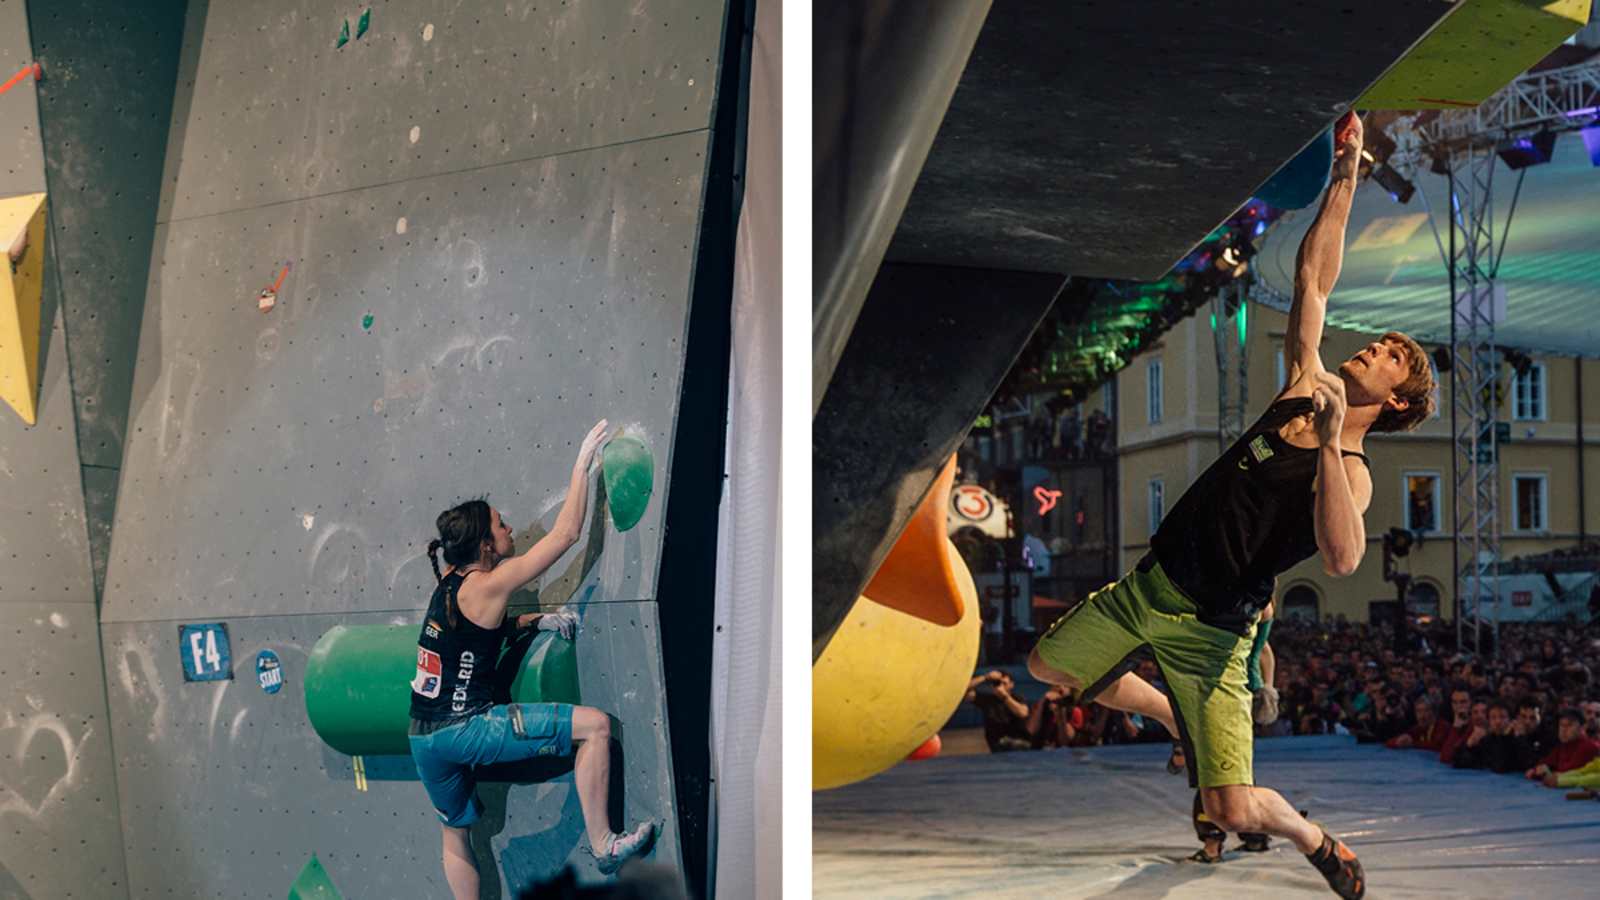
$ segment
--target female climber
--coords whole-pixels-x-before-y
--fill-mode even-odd
[[[540,575],[578,541],[587,503],[590,468],[608,425],[603,419],[585,436],[572,471],[566,497],[551,532],[517,557],[510,529],[486,500],[472,500],[441,513],[436,522],[439,535],[427,548],[439,584],[431,597],[419,640],[417,671],[412,684],[409,741],[418,773],[442,822],[444,874],[456,899],[469,900],[479,897],[479,877],[468,830],[484,809],[475,792],[474,767],[541,757],[573,755],[576,787],[592,853],[603,873],[613,873],[628,859],[649,850],[657,825],[649,821],[626,833],[611,832],[608,813],[610,723],[607,714],[595,708],[555,703],[493,704],[493,676],[503,639],[529,627],[572,637],[578,621],[569,613],[531,613],[506,620],[509,596]],[[441,573],[436,553],[442,549],[447,568]]]

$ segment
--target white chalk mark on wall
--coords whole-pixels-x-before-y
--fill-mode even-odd
[[[147,738],[151,745],[158,745],[164,735],[165,717],[165,690],[156,669],[143,646],[138,644],[125,644],[118,658],[118,667],[121,686],[130,700],[129,721],[143,722],[148,725]]]
[[[314,584],[346,590],[345,602],[364,590],[369,566],[369,548],[373,545],[369,535],[357,527],[336,523],[326,527],[314,545],[308,574]]]
[[[192,417],[201,381],[201,364],[197,358],[180,355],[170,363],[166,373],[167,389],[159,423],[157,444],[161,451],[162,468],[170,473],[185,467],[189,438],[186,424]]]
[[[78,744],[93,735],[93,727],[87,727],[79,739],[75,739],[61,717],[52,713],[43,713],[32,717],[24,724],[16,742],[13,758],[19,761],[43,756],[33,742],[42,733],[53,734],[59,742],[63,758],[64,772],[52,781],[39,795],[37,802],[30,802],[27,786],[20,781],[6,783],[4,793],[10,795],[0,807],[0,815],[13,812],[34,820],[66,791],[76,786],[78,763]],[[9,778],[17,778],[15,767],[7,766]]]

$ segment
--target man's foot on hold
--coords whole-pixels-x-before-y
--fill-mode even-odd
[[[604,850],[592,848],[601,872],[608,875],[617,872],[625,862],[648,851],[653,845],[657,832],[657,827],[655,821],[646,821],[629,833],[612,833],[606,843]]]
[[[1314,852],[1306,855],[1307,859],[1323,875],[1334,892],[1346,900],[1360,900],[1365,894],[1364,871],[1355,854],[1342,842],[1324,832],[1322,845]]]
[[[1186,766],[1186,761],[1182,744],[1174,742],[1166,767],[1167,774],[1175,775],[1179,774],[1185,770]]]

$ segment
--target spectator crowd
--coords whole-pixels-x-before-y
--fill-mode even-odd
[[[1020,697],[1012,676],[1000,669],[974,676],[969,685],[967,700],[974,703],[983,715],[985,738],[991,752],[1149,742],[1170,742],[1171,738],[1159,722],[1094,703],[1082,704],[1078,691],[1051,685],[1039,699],[1030,703]],[[1159,687],[1160,681],[1156,665],[1147,659],[1136,669],[1142,677]]]
[[[1457,650],[1453,623],[1413,625],[1398,639],[1393,628],[1336,621],[1314,624],[1279,618],[1272,634],[1281,715],[1275,723],[1257,726],[1258,737],[1312,734],[1349,734],[1359,742],[1380,743],[1399,752],[1422,752],[1436,756],[1442,765],[1520,775],[1550,787],[1600,788],[1600,683],[1590,663],[1600,657],[1600,627],[1547,624],[1503,624],[1500,630],[1501,654],[1493,656],[1486,630],[1481,655]],[[1172,740],[1162,724],[1094,703],[1082,704],[1076,692],[1053,686],[1031,703],[1021,698],[1010,675],[998,669],[974,676],[967,695],[983,714],[985,739],[992,752]],[[1159,669],[1147,660],[1137,670],[1144,679],[1160,687]]]
[[[1491,633],[1485,628],[1481,655],[1455,649],[1455,625],[1441,622],[1411,627],[1399,641],[1391,628],[1336,622],[1314,625],[1280,620],[1271,637],[1279,661],[1276,680],[1282,711],[1279,721],[1259,729],[1263,735],[1338,733],[1398,750],[1433,753],[1444,766],[1519,774],[1552,787],[1596,787],[1600,779],[1600,685],[1590,664],[1600,655],[1600,630],[1563,624],[1509,623],[1500,626],[1500,656],[1490,653]]]

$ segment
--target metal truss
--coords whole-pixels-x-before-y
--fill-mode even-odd
[[[1500,262],[1495,250],[1493,183],[1498,142],[1538,131],[1564,132],[1586,127],[1600,120],[1600,59],[1572,66],[1523,75],[1474,108],[1447,111],[1407,127],[1401,123],[1388,129],[1397,146],[1389,164],[1413,174],[1425,163],[1435,171],[1446,169],[1451,182],[1449,247],[1439,245],[1451,275],[1452,333],[1451,418],[1453,441],[1453,552],[1458,646],[1463,646],[1466,617],[1471,616],[1473,648],[1481,650],[1484,602],[1492,596],[1493,649],[1499,654],[1500,489],[1496,421],[1501,399],[1497,390],[1501,366],[1495,346],[1495,277]],[[1502,252],[1516,197],[1499,235]]]
[[[1471,611],[1474,650],[1481,650],[1483,599],[1493,597],[1493,645],[1498,656],[1500,605],[1498,586],[1500,546],[1498,450],[1496,432],[1500,365],[1495,346],[1495,278],[1493,183],[1496,159],[1492,142],[1461,146],[1450,153],[1451,204],[1448,261],[1451,277],[1452,322],[1451,421],[1453,440],[1453,554],[1458,648],[1463,646],[1464,612]]]
[[[1390,129],[1390,135],[1396,140],[1397,150],[1389,162],[1397,168],[1428,163],[1432,158],[1482,143],[1546,129],[1558,132],[1586,127],[1600,120],[1600,58],[1579,64],[1520,76],[1480,105],[1467,109],[1442,111],[1438,116],[1408,129]]]
[[[1237,280],[1216,293],[1211,300],[1213,329],[1218,379],[1218,429],[1219,451],[1225,450],[1244,433],[1248,406],[1248,355],[1245,348],[1244,333],[1248,315],[1246,307],[1247,295],[1246,282],[1252,279]],[[1237,384],[1229,384],[1236,377]]]

